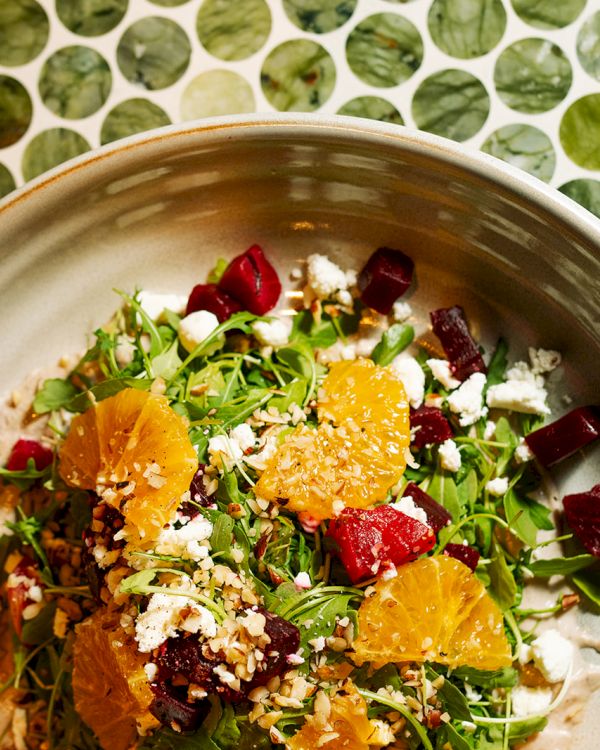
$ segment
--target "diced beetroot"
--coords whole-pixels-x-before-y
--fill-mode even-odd
[[[289,669],[287,657],[292,654],[297,652],[300,644],[300,633],[296,626],[279,616],[274,614],[263,608],[257,608],[266,618],[265,633],[271,638],[270,642],[265,648],[264,669],[256,672],[248,690],[265,684],[273,677],[281,674]]]
[[[262,250],[258,245],[254,245],[245,252],[232,260],[219,281],[218,287],[240,302],[243,308],[257,315],[263,315],[275,307],[281,293],[281,285],[278,275],[274,268],[264,255]]]
[[[396,300],[403,295],[411,284],[414,266],[413,260],[401,251],[387,247],[380,247],[373,253],[358,276],[357,284],[361,294],[361,298],[364,303],[381,314],[388,314]]]
[[[577,408],[554,422],[531,433],[525,437],[525,442],[542,465],[548,467],[565,459],[600,437],[600,406],[586,406]]]
[[[418,450],[429,444],[440,444],[453,437],[453,433],[449,422],[439,408],[423,406],[411,411],[410,416],[411,436],[411,445]]]
[[[487,372],[486,366],[476,343],[470,333],[463,309],[459,306],[431,311],[430,315],[433,331],[439,339],[450,363],[452,372],[455,377],[462,381],[475,372]]]
[[[204,482],[204,476],[206,467],[204,464],[200,464],[190,484],[190,500],[194,503],[203,507],[210,507],[215,503],[207,496]],[[192,518],[196,516],[199,512],[198,508],[194,506],[191,502],[184,501],[181,506],[181,510],[187,515]]]
[[[384,505],[368,510],[345,508],[341,515],[330,523],[327,534],[337,545],[336,552],[354,584],[372,576],[389,565],[399,565],[415,559],[432,548],[435,543],[435,536],[431,528],[390,506]]]
[[[36,441],[27,439],[20,439],[13,446],[7,462],[6,467],[9,471],[22,471],[26,469],[28,460],[33,459],[35,467],[38,471],[42,471],[53,462],[53,454],[52,450]]]
[[[186,315],[201,310],[206,310],[212,312],[218,319],[220,324],[230,318],[233,314],[242,310],[242,305],[223,290],[218,288],[216,284],[199,284],[194,287],[188,299],[186,310]]]
[[[566,496],[563,500],[567,522],[588,552],[596,557],[600,557],[600,484],[596,484],[590,491]]]
[[[416,506],[424,510],[427,515],[428,523],[436,534],[443,528],[451,523],[453,519],[451,515],[444,507],[416,485],[414,482],[410,482],[406,485],[402,497],[410,496]]]
[[[467,545],[448,543],[444,549],[444,554],[450,557],[457,559],[468,567],[473,571],[475,571],[481,554],[474,548]]]
[[[154,698],[149,708],[151,714],[165,726],[172,727],[174,723],[179,731],[192,732],[198,728],[210,710],[210,703],[204,701],[191,703],[187,702],[185,694],[172,687],[165,684],[152,684],[151,689],[154,694]]]

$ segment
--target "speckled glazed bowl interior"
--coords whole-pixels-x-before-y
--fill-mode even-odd
[[[104,322],[119,302],[112,288],[186,292],[203,278],[218,256],[232,256],[258,242],[275,261],[283,276],[311,252],[324,252],[345,267],[358,267],[379,244],[401,248],[416,260],[416,278],[410,301],[424,330],[432,307],[462,303],[477,337],[490,347],[501,333],[510,341],[512,358],[523,357],[529,344],[561,350],[566,365],[551,379],[551,407],[558,413],[565,410],[565,394],[577,405],[600,399],[600,222],[566,198],[532,178],[482,154],[471,153],[448,141],[401,128],[351,119],[284,115],[267,119],[235,118],[161,130],[120,142],[83,157],[37,180],[0,203],[0,306],[3,351],[0,390],[13,389],[29,371],[54,363],[63,354],[80,350],[88,333]],[[559,491],[584,489],[599,481],[600,450],[594,450],[556,472]],[[586,717],[564,748],[600,747],[599,696],[586,708]],[[593,630],[596,617],[584,611],[585,627]],[[599,659],[597,651],[590,648],[589,659]]]

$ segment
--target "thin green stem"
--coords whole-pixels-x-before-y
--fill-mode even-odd
[[[384,705],[398,712],[405,718],[415,731],[422,743],[424,750],[433,750],[433,746],[429,738],[425,729],[407,707],[391,699],[368,690],[359,688],[359,692],[364,698]]]

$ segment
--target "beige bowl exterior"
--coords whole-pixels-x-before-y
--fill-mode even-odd
[[[501,333],[510,341],[512,358],[523,358],[528,344],[559,349],[566,360],[562,376],[552,379],[551,405],[556,412],[565,410],[565,394],[577,405],[600,400],[600,223],[590,214],[545,184],[484,154],[473,153],[450,141],[407,129],[350,118],[279,115],[266,118],[244,116],[168,128],[127,139],[81,157],[45,175],[0,202],[0,306],[3,352],[0,391],[15,388],[26,374],[82,347],[89,332],[105,321],[120,301],[111,289],[189,292],[220,256],[232,257],[256,242],[263,246],[284,277],[311,252],[325,252],[345,267],[358,267],[379,244],[403,249],[416,260],[416,282],[410,294],[421,328],[426,329],[428,309],[456,303],[463,304],[477,336],[491,347]],[[583,489],[600,480],[598,448],[555,472],[559,491]],[[596,718],[590,736],[574,735],[572,748],[600,746],[599,724]]]

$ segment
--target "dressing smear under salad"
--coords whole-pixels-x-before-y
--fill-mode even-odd
[[[260,247],[254,246],[228,263],[222,259],[188,297],[144,291],[121,295],[122,305],[78,362],[39,384],[26,414],[22,394],[14,393],[5,418],[21,431],[0,472],[0,557],[3,590],[0,725],[0,747],[40,749],[246,750],[281,746],[290,749],[506,750],[543,731],[552,712],[568,702],[576,649],[557,626],[570,608],[599,605],[600,485],[564,498],[552,497],[549,468],[579,451],[600,436],[600,409],[572,402],[568,414],[556,420],[547,405],[547,381],[561,364],[559,352],[531,347],[525,356],[502,339],[488,352],[474,339],[461,303],[430,312],[431,331],[415,338],[415,316],[405,296],[412,284],[413,261],[398,249],[378,248],[362,269],[343,269],[318,253],[290,275],[287,297],[296,308],[275,312],[283,289],[277,272]],[[530,584],[553,578],[542,609],[527,607],[525,594]]]

